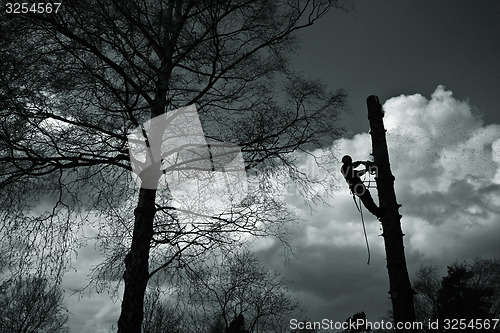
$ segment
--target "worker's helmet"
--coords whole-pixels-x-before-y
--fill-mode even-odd
[[[345,155],[344,157],[343,155],[342,162],[343,163],[352,163],[352,159],[351,156],[347,155]]]

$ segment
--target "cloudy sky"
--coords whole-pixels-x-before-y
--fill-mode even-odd
[[[402,227],[405,234],[405,248],[410,277],[423,265],[438,265],[443,275],[447,265],[455,261],[471,260],[476,257],[500,257],[500,246],[497,238],[500,233],[500,124],[485,125],[466,102],[458,100],[441,85],[428,97],[417,94],[390,98],[384,105],[387,137],[398,202],[402,204]],[[316,207],[312,213],[298,200],[290,201],[302,214],[305,222],[293,229],[295,257],[288,263],[282,264],[284,273],[294,281],[294,292],[304,303],[312,319],[342,320],[359,311],[365,311],[369,319],[378,320],[388,308],[388,281],[380,222],[364,211],[372,262],[367,266],[367,253],[360,216],[344,183],[338,182],[343,189],[336,192],[330,202],[333,207]],[[337,141],[340,154],[351,153],[354,159],[366,160],[371,150],[370,136],[367,132]],[[279,266],[281,258],[280,248],[277,244],[262,251],[261,258],[271,258],[272,265]]]
[[[343,119],[347,135],[335,143],[340,155],[349,154],[355,159],[368,160],[371,148],[365,100],[368,95],[378,95],[386,113],[384,118],[398,201],[402,204],[401,213],[409,271],[412,276],[421,265],[437,264],[445,274],[446,265],[456,260],[470,260],[476,257],[500,257],[500,120],[498,97],[500,90],[500,44],[497,39],[500,28],[500,2],[495,0],[471,1],[364,1],[355,1],[354,13],[333,12],[301,35],[303,43],[294,60],[295,67],[310,76],[324,81],[334,89],[342,87],[348,91],[351,110]],[[311,319],[343,320],[356,312],[365,311],[370,320],[378,320],[388,308],[388,280],[380,222],[366,214],[366,224],[371,253],[371,263],[367,265],[367,252],[360,218],[345,183],[339,180],[340,188],[329,201],[331,207],[317,206],[312,213],[298,198],[290,198],[289,202],[303,218],[303,223],[291,229],[295,257],[288,261],[284,261],[282,248],[271,241],[260,247],[258,254],[268,266],[279,270],[294,281],[292,292],[303,304]],[[67,302],[71,312],[70,323],[74,332],[105,332],[118,318],[120,305],[109,302],[109,294],[68,298]],[[74,264],[77,271],[68,272],[64,287],[69,289],[83,286],[86,273],[91,265],[98,263],[97,251],[90,247],[82,250]]]

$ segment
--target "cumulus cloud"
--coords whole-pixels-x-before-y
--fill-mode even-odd
[[[498,168],[498,156],[493,156],[493,146],[498,144],[500,137],[500,125],[494,125],[484,126],[479,116],[473,112],[471,107],[467,102],[456,100],[453,96],[451,91],[446,91],[443,86],[438,86],[429,100],[419,94],[410,96],[401,96],[393,98],[387,101],[384,106],[386,113],[385,119],[391,158],[397,161],[395,171],[404,177],[403,182],[405,186],[410,185],[411,193],[418,194],[428,193],[436,191],[446,192],[451,184],[459,180],[465,180],[477,182],[477,186],[491,183]]]
[[[398,96],[387,100],[383,106],[385,113],[384,119],[392,171],[396,178],[395,184],[397,199],[401,203],[402,227],[405,234],[406,254],[411,275],[423,264],[436,264],[444,268],[454,260],[470,260],[476,257],[500,257],[500,247],[497,240],[500,230],[500,124],[484,125],[480,115],[468,102],[456,99],[450,91],[439,85],[429,99],[419,94]],[[303,299],[307,308],[316,313],[318,319],[330,314],[337,314],[340,321],[358,311],[366,311],[369,317],[383,315],[387,306],[388,283],[383,242],[380,223],[365,210],[366,225],[372,256],[372,265],[366,266],[366,248],[359,214],[355,207],[346,184],[341,178],[336,186],[341,189],[334,194],[331,207],[319,207],[312,213],[294,200],[295,205],[302,213],[305,222],[293,230],[296,258],[290,262],[287,274],[296,281],[295,290]],[[360,133],[349,139],[340,139],[335,143],[340,155],[349,154],[356,160],[371,159],[371,139],[369,133]],[[313,303],[304,294],[316,295]],[[334,172],[341,168],[339,163],[332,166]],[[372,189],[372,195],[377,203],[376,189]],[[366,295],[375,293],[379,296],[367,299]]]
[[[402,211],[405,218],[409,247],[427,257],[443,256],[450,258],[468,258],[472,255],[490,255],[499,249],[495,242],[489,243],[490,253],[474,253],[471,249],[477,248],[478,244],[492,241],[488,235],[492,233],[499,234],[498,194],[500,189],[497,175],[500,169],[499,157],[500,133],[500,125],[484,125],[481,119],[468,102],[458,100],[442,86],[438,86],[430,99],[418,95],[394,97],[384,104],[388,143],[393,172],[396,177],[396,190],[401,202],[405,205]]]
[[[472,254],[468,249],[486,240],[480,238],[494,232],[499,232],[500,153],[500,124],[485,125],[481,119],[468,102],[457,100],[444,86],[438,86],[429,99],[419,94],[408,96],[403,95],[389,99],[383,106],[385,112],[384,123],[387,130],[387,139],[392,171],[396,178],[395,186],[398,199],[402,204],[403,226],[408,235],[409,251],[415,251],[427,257],[444,256],[451,258],[469,258]],[[338,143],[341,154],[351,154],[354,159],[367,160],[371,151],[371,140],[368,133],[361,133],[350,139],[341,139]],[[341,230],[348,230],[349,226],[345,210],[353,211],[347,205],[345,195],[339,194],[336,198],[330,225],[343,224]],[[499,251],[493,242],[490,248]]]

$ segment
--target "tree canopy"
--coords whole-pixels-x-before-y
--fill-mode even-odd
[[[424,322],[430,320],[437,320],[441,326],[432,328],[424,327],[424,331],[445,331],[444,319],[461,321],[467,324],[476,321],[487,321],[498,317],[500,308],[499,304],[500,288],[499,284],[500,270],[500,263],[498,259],[487,259],[477,258],[471,262],[453,263],[447,267],[447,275],[441,278],[437,274],[438,266],[424,266],[417,272],[414,287],[416,291],[416,306],[417,320]],[[491,330],[495,324],[490,321],[491,327],[484,326],[484,331]],[[474,329],[482,333],[483,328],[478,326]]]
[[[104,283],[124,279],[125,288],[119,332],[137,332],[140,328],[145,288],[152,275],[174,265],[185,265],[205,251],[238,242],[244,233],[255,235],[282,235],[283,223],[294,218],[280,199],[283,179],[296,183],[299,192],[306,198],[313,198],[317,186],[328,188],[327,182],[315,180],[299,169],[297,153],[310,154],[312,149],[328,147],[341,132],[337,122],[346,97],[344,90],[330,91],[322,84],[293,71],[288,58],[297,46],[296,32],[311,25],[331,8],[346,8],[341,1],[285,1],[271,2],[262,0],[160,1],[70,1],[63,2],[58,12],[9,15],[0,24],[2,39],[0,58],[0,112],[3,120],[0,130],[0,208],[3,221],[1,235],[10,253],[9,267],[15,272],[38,264],[38,271],[62,273],[83,234],[91,229],[107,256],[107,261],[95,269],[95,279]],[[154,118],[173,110],[195,104],[207,142],[229,142],[241,148],[245,169],[253,182],[245,200],[217,214],[203,215],[175,209],[169,190],[159,191],[134,184],[132,180],[128,135]],[[151,163],[159,172],[166,157],[158,164]]]

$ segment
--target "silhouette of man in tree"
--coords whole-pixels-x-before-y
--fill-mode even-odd
[[[360,198],[367,210],[378,218],[382,217],[381,216],[381,210],[375,203],[369,191],[364,184],[360,177],[366,173],[370,166],[372,162],[366,161],[359,161],[353,162],[351,157],[349,155],[345,155],[342,159],[343,164],[341,168],[341,172],[349,186],[351,192]],[[354,170],[361,164],[366,166],[365,170]]]

